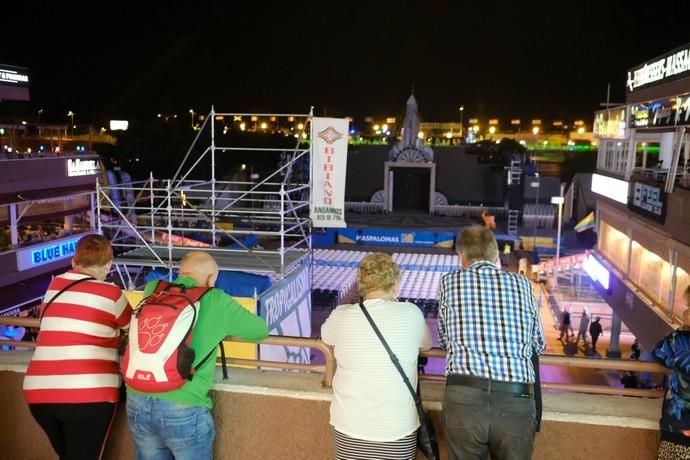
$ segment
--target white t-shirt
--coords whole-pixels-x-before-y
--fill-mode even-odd
[[[402,379],[358,304],[338,306],[323,325],[321,331],[323,342],[333,346],[337,364],[333,385],[333,397],[330,412],[330,422],[338,431],[355,438],[379,442],[394,441],[409,435],[418,428],[419,422],[414,401]],[[422,313],[415,304],[378,299],[371,299],[364,302],[367,309],[405,371],[414,388],[417,383],[417,361],[420,348],[430,348],[431,336]]]

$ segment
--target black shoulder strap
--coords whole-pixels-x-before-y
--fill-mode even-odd
[[[416,390],[412,386],[406,374],[402,368],[397,357],[393,352],[387,343],[380,331],[362,302],[360,300],[359,305],[361,309],[377,336],[389,355],[390,358],[397,370],[400,374],[404,382],[413,398],[418,409],[422,409],[422,403]]]
[[[69,284],[53,296],[43,309],[39,318],[39,320],[42,320],[49,306],[62,294],[67,291],[74,286],[84,281],[91,280],[95,280],[95,277],[87,277],[76,280]]]

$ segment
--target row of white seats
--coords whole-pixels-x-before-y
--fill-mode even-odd
[[[402,253],[395,253],[391,255],[393,259],[402,269],[415,270],[421,270],[443,272],[454,270],[459,266],[460,262],[458,255],[436,254]],[[372,253],[367,251],[336,250],[332,249],[315,249],[313,257],[315,266],[320,265],[352,267],[357,267],[363,258]]]
[[[438,272],[418,271],[405,271],[401,272],[400,289],[399,296],[407,298],[436,299],[438,295],[438,287],[443,273]]]
[[[401,272],[399,297],[433,299],[437,298],[438,287],[443,273],[439,272],[402,270]],[[351,289],[355,285],[356,277],[356,269],[349,267],[339,267],[318,266],[314,267],[313,289],[334,290],[339,292],[341,297]]]

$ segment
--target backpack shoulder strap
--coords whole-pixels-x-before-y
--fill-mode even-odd
[[[47,310],[60,295],[69,290],[69,289],[82,282],[96,279],[94,277],[88,276],[89,277],[82,278],[74,281],[66,286],[53,296],[48,302],[43,309],[39,318],[39,322],[43,318]]]

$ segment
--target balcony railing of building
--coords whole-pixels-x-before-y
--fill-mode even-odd
[[[263,368],[281,369],[322,374],[322,387],[331,387],[336,368],[336,359],[331,347],[318,339],[281,336],[271,336],[258,343],[265,345],[303,347],[317,350],[324,355],[325,364],[304,364],[235,358],[231,357],[227,358],[227,364]],[[669,373],[669,370],[654,362],[647,362],[606,359],[579,358],[551,355],[542,355],[539,364],[570,368],[642,372],[662,374]],[[542,389],[563,392],[659,398],[664,394],[661,390],[651,389],[618,388],[599,385],[541,382]],[[38,318],[0,317],[0,324],[39,329],[40,325]],[[0,344],[17,348],[35,348],[37,343],[30,341],[3,340]],[[430,350],[421,352],[420,356],[431,358],[445,359],[445,350],[435,348]],[[445,381],[445,376],[436,374],[420,374],[420,380],[441,383]],[[228,336],[224,341],[248,343],[245,340]]]

